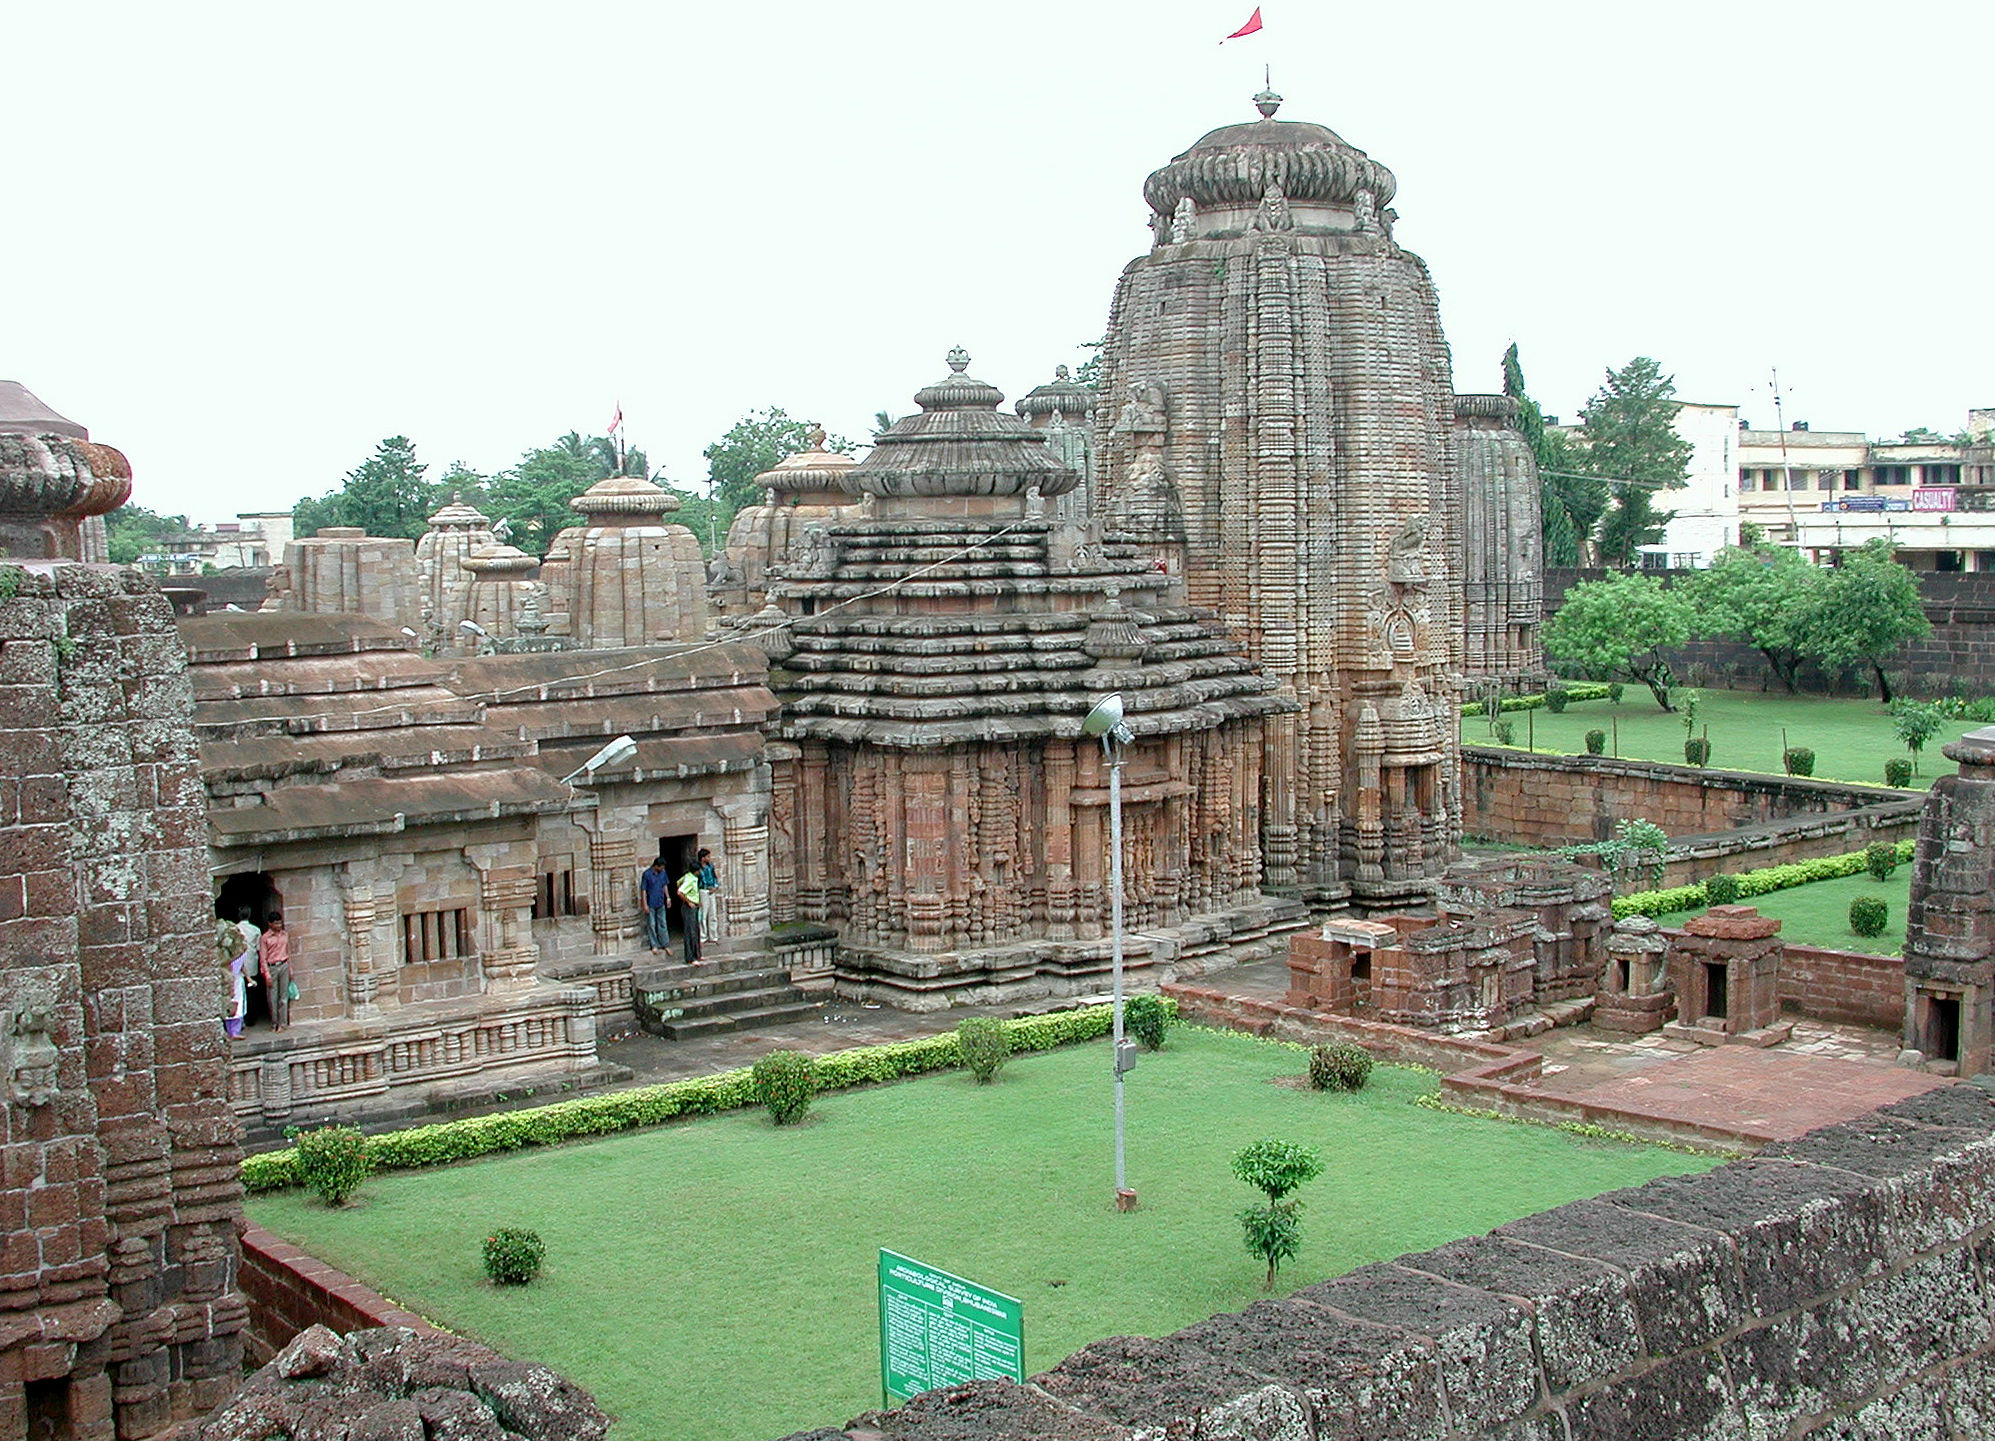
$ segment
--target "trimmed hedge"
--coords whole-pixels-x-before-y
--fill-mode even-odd
[[[749,1067],[708,1076],[569,1100],[540,1107],[406,1128],[367,1138],[367,1157],[374,1172],[440,1165],[503,1152],[658,1125],[682,1116],[704,1115],[761,1105]],[[815,1071],[819,1093],[959,1067],[964,1063],[955,1032],[948,1032],[906,1041],[846,1050],[816,1058]],[[1101,1005],[1004,1021],[1013,1053],[1044,1051],[1110,1034],[1113,1007]],[[240,1168],[244,1189],[254,1194],[303,1184],[294,1148],[245,1157]],[[1175,1001],[1159,998],[1174,1020]]]
[[[1606,699],[1620,687],[1593,683],[1570,683],[1556,688],[1564,697],[1566,702]],[[1500,713],[1537,709],[1547,706],[1547,694],[1540,693],[1501,698],[1498,709]],[[1485,702],[1470,702],[1462,706],[1461,713],[1464,717],[1485,715]]]
[[[1867,868],[1867,851],[1859,851],[1762,868],[1737,875],[1737,899],[1741,900],[1816,881],[1840,878],[1864,873]],[[1633,893],[1613,899],[1612,908],[1615,920],[1637,914],[1655,917],[1710,904],[1704,882],[1689,885]],[[1894,843],[1900,861],[1911,860],[1915,842],[1907,840]]]

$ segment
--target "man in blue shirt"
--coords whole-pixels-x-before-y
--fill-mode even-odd
[[[640,875],[640,890],[645,913],[645,928],[648,948],[654,955],[669,947],[667,907],[672,893],[671,879],[662,854]]]

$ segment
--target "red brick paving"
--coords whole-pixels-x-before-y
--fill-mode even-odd
[[[1647,1117],[1729,1128],[1774,1139],[1791,1139],[1817,1128],[1850,1120],[1876,1108],[1951,1083],[1950,1079],[1907,1069],[1745,1046],[1723,1045],[1595,1085],[1562,1090],[1555,1078],[1541,1087],[1544,1092]]]

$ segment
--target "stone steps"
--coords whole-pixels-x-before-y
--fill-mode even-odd
[[[666,1039],[689,1040],[739,1030],[748,1030],[768,1025],[786,1024],[805,1019],[822,1011],[823,1001],[787,1000],[738,1011],[714,1011],[664,1022],[652,1030]]]
[[[689,1039],[726,1031],[801,1019],[820,1010],[823,1002],[810,999],[790,983],[786,969],[770,966],[766,952],[749,956],[722,958],[697,966],[674,964],[634,970],[632,981],[633,1007],[641,1028],[666,1039]]]

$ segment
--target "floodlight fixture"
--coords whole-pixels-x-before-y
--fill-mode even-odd
[[[1118,745],[1128,745],[1135,737],[1123,720],[1124,705],[1121,693],[1112,693],[1097,701],[1082,722],[1083,733],[1101,740],[1109,768],[1110,854],[1110,886],[1112,926],[1112,999],[1115,1203],[1119,1211],[1134,1210],[1137,1194],[1126,1185],[1125,1150],[1124,1073],[1134,1065],[1133,1049],[1125,1040],[1124,1005],[1124,894],[1121,789],[1121,775],[1124,759]]]
[[[618,737],[604,745],[581,766],[563,778],[563,783],[572,783],[576,777],[624,764],[635,756],[638,748],[635,740],[627,734]]]
[[[472,620],[466,619],[459,622],[459,630],[482,637],[488,636],[488,632],[479,624]]]

